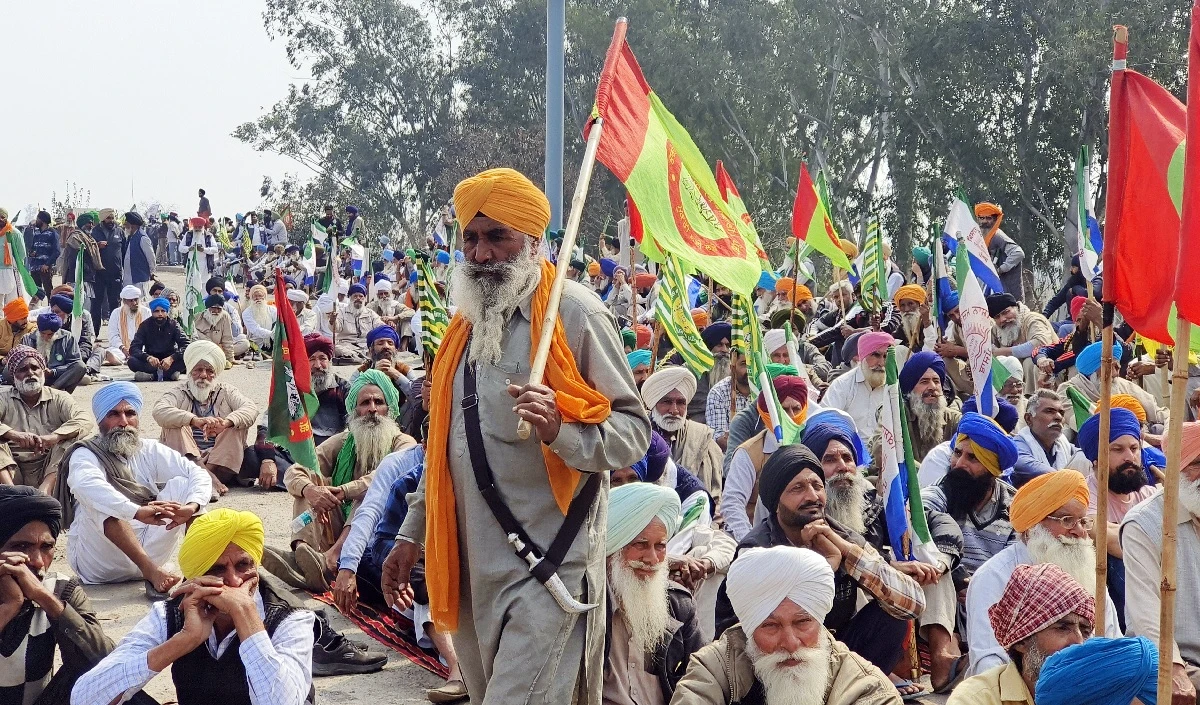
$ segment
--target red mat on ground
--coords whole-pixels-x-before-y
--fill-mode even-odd
[[[344,615],[365,633],[389,648],[402,654],[410,661],[443,679],[448,678],[448,668],[439,661],[435,651],[422,649],[416,642],[412,620],[393,610],[378,610],[367,604],[360,602],[350,615]],[[331,606],[335,605],[331,591],[320,594],[312,593],[313,598]]]

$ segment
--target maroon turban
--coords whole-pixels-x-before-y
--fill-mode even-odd
[[[790,397],[807,405],[808,395],[807,384],[802,377],[790,375],[780,375],[774,378],[773,383],[780,404]],[[760,393],[757,404],[760,411],[766,413],[766,396]]]
[[[331,339],[315,332],[304,335],[304,343],[307,356],[311,357],[315,352],[322,352],[332,359],[333,355],[333,343]]]

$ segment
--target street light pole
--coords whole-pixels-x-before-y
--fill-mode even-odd
[[[551,206],[551,216],[550,229],[557,230],[561,228],[562,220],[565,90],[564,78],[565,70],[565,0],[547,0],[546,92],[545,190]]]

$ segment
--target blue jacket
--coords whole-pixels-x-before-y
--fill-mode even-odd
[[[26,264],[31,272],[37,272],[41,267],[49,266],[52,270],[56,265],[60,252],[58,231],[51,229],[40,230],[35,225],[28,228],[24,234],[24,239],[26,251]]]
[[[384,511],[375,529],[374,534],[368,548],[369,555],[381,566],[395,542],[397,534],[407,515],[408,510],[407,495],[415,491],[423,475],[425,467],[423,462],[397,478],[392,485]]]

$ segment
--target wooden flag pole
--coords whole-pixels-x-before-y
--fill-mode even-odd
[[[579,228],[591,176],[595,162],[599,143],[603,130],[603,118],[596,118],[592,123],[586,146],[583,162],[580,169],[564,236],[559,251],[569,253],[573,251]],[[558,317],[560,302],[570,263],[570,257],[560,257],[556,265],[555,276],[542,322],[538,344],[527,384],[542,384],[543,378]],[[532,425],[522,418],[517,427],[517,436],[522,440],[528,439],[532,431]]]
[[[1098,405],[1100,450],[1097,457],[1096,474],[1097,485],[1096,498],[1095,563],[1096,571],[1095,600],[1095,629],[1097,634],[1104,634],[1106,617],[1108,554],[1108,495],[1110,464],[1108,449],[1111,423],[1111,403],[1113,328],[1114,304],[1104,303],[1103,314],[1100,396]]]
[[[1181,435],[1187,394],[1190,323],[1179,316],[1176,327],[1170,402],[1170,416],[1167,437],[1167,467],[1163,483],[1163,502],[1159,631],[1158,702],[1171,703],[1176,590],[1176,555],[1179,481],[1181,458]]]

